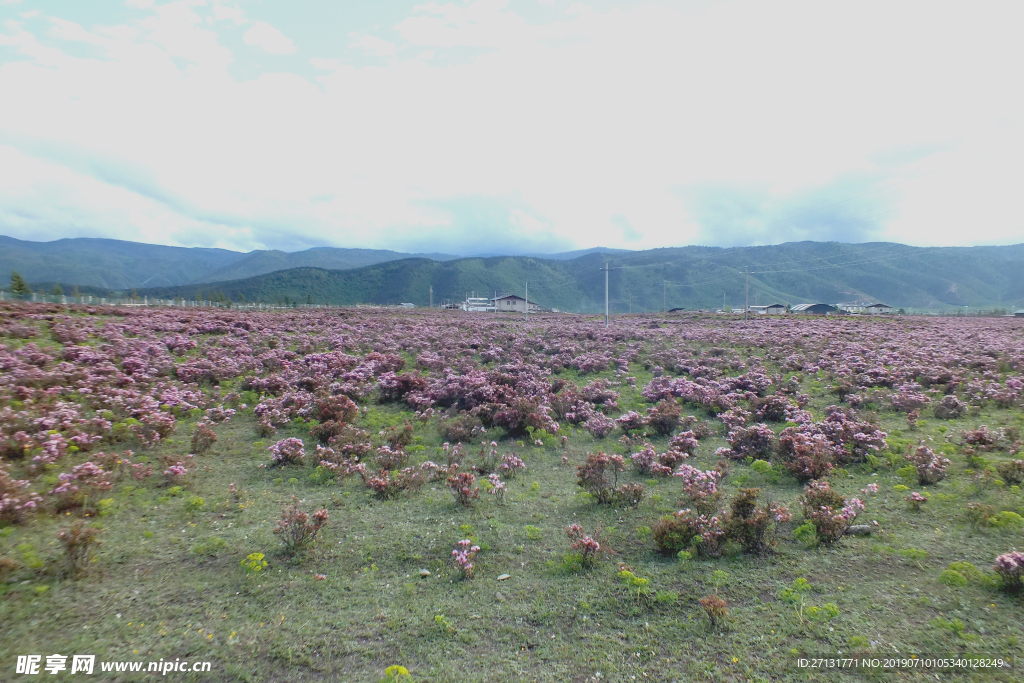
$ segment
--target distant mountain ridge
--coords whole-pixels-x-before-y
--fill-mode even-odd
[[[610,309],[614,312],[660,311],[664,308],[712,309],[743,306],[749,270],[749,304],[878,301],[897,307],[938,310],[961,308],[1024,308],[1024,245],[922,248],[890,243],[855,244],[804,242],[767,246],[726,248],[694,246],[637,251],[597,248],[540,257],[525,256],[457,257],[445,254],[411,255],[385,250],[317,248],[301,252],[257,251],[246,254],[217,249],[189,249],[90,239],[37,243],[0,237],[0,275],[17,269],[35,288],[49,290],[56,281],[67,291],[74,284],[84,293],[114,295],[136,289],[140,295],[169,298],[223,298],[237,301],[395,304],[405,302],[426,306],[433,288],[433,302],[462,301],[466,295],[523,294],[528,281],[530,298],[545,307],[578,312],[604,311],[604,262],[609,262]],[[50,272],[50,278],[31,275]]]
[[[667,248],[613,255],[596,252],[566,260],[519,257],[462,258],[442,262],[421,258],[397,260],[349,270],[303,268],[275,272],[256,277],[204,285],[202,291],[236,301],[397,304],[403,302],[426,305],[433,287],[433,302],[460,301],[471,292],[481,295],[512,293],[522,296],[529,281],[529,298],[542,306],[573,312],[599,312],[604,310],[604,262],[610,262],[608,282],[612,312],[661,311],[669,308],[716,309],[723,306],[742,307],[749,270],[749,304],[878,301],[897,307],[938,310],[1024,306],[1024,244],[1002,247],[920,248],[888,243],[851,244],[802,242],[771,246],[734,248],[695,247]],[[153,297],[194,297],[194,287],[139,289]]]
[[[459,257],[446,254],[409,254],[388,250],[320,247],[297,252],[261,250],[244,253],[221,249],[173,247],[99,238],[70,238],[47,242],[35,242],[0,236],[0,274],[5,280],[11,271],[17,271],[30,283],[59,282],[112,290],[134,289],[147,287],[188,285],[246,278],[277,271],[300,267],[316,267],[330,269],[347,269],[416,256],[442,261]]]

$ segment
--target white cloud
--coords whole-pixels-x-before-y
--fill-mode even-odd
[[[950,6],[918,3],[719,2],[683,11],[661,4],[567,14],[547,24],[531,24],[500,0],[470,2],[422,5],[389,29],[354,34],[348,46],[301,64],[313,77],[277,70],[239,81],[228,68],[248,50],[233,54],[216,31],[246,25],[245,42],[282,55],[297,51],[291,39],[232,10],[179,1],[151,6],[139,20],[105,28],[55,19],[37,34],[15,21],[0,28],[0,42],[17,55],[0,64],[0,91],[11,104],[0,110],[0,231],[27,238],[73,228],[83,234],[205,245],[215,236],[240,248],[327,245],[471,251],[482,239],[523,245],[654,247],[696,242],[730,244],[802,238],[893,239],[920,245],[1024,240],[1024,226],[1016,198],[1024,173],[1014,161],[1024,134],[1024,106],[1015,88],[1024,48],[1013,32],[1022,11],[1015,5]]]
[[[396,45],[379,37],[364,34],[353,37],[357,38],[348,46],[351,48],[363,51],[371,55],[382,57],[396,57]]]
[[[280,55],[293,54],[297,49],[291,39],[286,36],[273,26],[265,22],[257,22],[245,32],[243,39],[246,44],[259,48],[268,53]]]

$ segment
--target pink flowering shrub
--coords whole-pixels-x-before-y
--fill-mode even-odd
[[[730,509],[726,516],[724,525],[725,537],[740,544],[746,553],[762,555],[766,554],[774,544],[774,535],[777,524],[791,520],[791,515],[784,505],[772,503],[762,507],[757,507],[757,500],[760,490],[756,488],[740,490],[730,503]]]
[[[634,411],[630,411],[615,419],[615,423],[625,432],[629,432],[642,430],[647,424],[647,419],[642,415]]]
[[[650,443],[645,443],[642,449],[638,452],[631,455],[630,458],[638,474],[645,475],[668,476],[672,474],[672,466],[668,465],[662,464],[662,455],[659,455]]]
[[[1012,551],[998,556],[992,568],[998,576],[1003,589],[1015,593],[1024,588],[1024,552]]]
[[[723,474],[717,470],[702,470],[683,463],[673,475],[681,478],[684,492],[692,506],[702,514],[709,514],[715,511],[722,494],[719,484]]]
[[[462,413],[456,417],[438,422],[438,431],[444,441],[455,443],[468,443],[475,439],[486,431],[481,422],[478,418],[468,413]]]
[[[452,552],[452,556],[464,579],[471,579],[474,574],[474,566],[473,561],[481,549],[478,545],[473,545],[471,539],[466,539],[458,542]]]
[[[795,431],[786,430],[780,435],[779,446],[779,454],[785,468],[800,482],[821,479],[828,475],[834,467],[835,447],[824,434]]]
[[[498,474],[493,473],[488,476],[488,481],[490,485],[488,492],[491,495],[493,495],[499,504],[503,502],[504,496],[508,486],[503,482],[501,480]]]
[[[36,511],[43,501],[42,497],[28,490],[31,483],[29,480],[13,480],[0,462],[0,521],[19,523],[24,522],[30,513]]]
[[[950,420],[959,418],[963,416],[967,409],[967,404],[958,400],[956,396],[952,395],[946,395],[934,406],[934,413],[936,418]]]
[[[1002,479],[1008,484],[1019,484],[1024,482],[1024,460],[1016,459],[998,463],[996,466],[997,471]]]
[[[601,439],[605,438],[616,426],[616,422],[600,413],[597,413],[590,416],[583,424],[585,430],[589,432],[594,438]]]
[[[386,470],[396,470],[401,468],[408,459],[408,455],[401,449],[394,450],[390,445],[384,445],[376,449],[376,464],[379,469]]]
[[[164,469],[163,474],[168,483],[174,485],[181,485],[185,482],[189,474],[190,470],[186,465],[186,461],[178,461],[170,464]]]
[[[986,425],[982,425],[976,429],[972,430],[961,430],[961,440],[963,444],[968,445],[979,451],[995,450],[999,439],[999,434],[991,432]]]
[[[678,454],[678,459],[683,459],[690,456],[696,455],[699,445],[699,437],[693,430],[686,430],[674,436],[669,442],[668,447],[668,451]]]
[[[767,459],[772,451],[776,437],[774,431],[765,424],[758,424],[750,427],[738,427],[730,431],[726,438],[731,447],[730,457],[734,459],[741,459],[749,456],[758,459]]]
[[[386,469],[381,469],[374,475],[367,475],[365,483],[379,499],[389,499],[405,491],[414,491],[420,488],[427,480],[429,470],[421,467],[411,467],[392,472]],[[366,472],[363,469],[360,473]]]
[[[448,485],[457,503],[464,507],[470,506],[474,500],[479,498],[479,488],[473,486],[476,478],[472,473],[466,472],[456,472],[447,478]]]
[[[272,463],[283,466],[288,465],[303,465],[305,457],[304,444],[302,440],[297,438],[287,438],[276,443],[269,447]]]
[[[283,508],[281,516],[273,530],[274,535],[279,536],[287,551],[293,554],[297,553],[307,548],[315,541],[316,537],[328,521],[328,513],[326,509],[317,510],[311,516],[298,507],[299,499],[293,496],[293,504]]]
[[[701,557],[717,557],[721,554],[725,540],[725,532],[719,516],[710,514],[698,514],[688,509],[682,509],[675,513],[660,518],[652,528],[652,535],[657,549],[663,555],[672,556],[685,549],[693,547]]]
[[[618,476],[624,469],[624,458],[620,455],[615,454],[609,455],[603,452],[588,453],[585,462],[577,468],[577,485],[595,497],[599,504],[609,504],[617,501],[616,489],[618,485]]]
[[[805,519],[815,526],[819,540],[827,544],[832,544],[840,540],[846,531],[853,523],[860,511],[864,509],[863,502],[856,498],[847,499],[832,489],[828,481],[818,480],[807,483],[800,501]]]
[[[209,451],[212,446],[217,440],[217,436],[207,422],[201,420],[197,425],[193,433],[191,441],[190,452],[197,454],[204,454]]]
[[[509,479],[513,478],[518,474],[526,469],[526,465],[522,459],[513,454],[508,454],[503,457],[498,469],[502,475]]]
[[[911,509],[917,512],[921,511],[923,504],[927,502],[928,498],[917,492],[911,492],[905,499]]]
[[[656,405],[648,410],[644,419],[648,426],[657,434],[664,436],[670,435],[680,424],[681,408],[676,401],[667,399],[661,401]]]
[[[57,512],[77,507],[88,507],[92,499],[97,492],[110,490],[113,485],[110,479],[110,474],[101,467],[90,461],[76,466],[68,473],[61,473],[58,477],[59,484],[48,494],[54,497],[54,502]]]
[[[592,567],[594,565],[597,555],[601,550],[601,546],[599,542],[587,535],[582,526],[578,524],[573,524],[566,528],[566,532],[569,539],[571,548],[578,554],[581,565],[586,568]]]
[[[937,483],[946,477],[946,468],[950,465],[950,460],[936,454],[922,442],[908,458],[917,468],[918,483],[923,486]]]
[[[920,392],[921,386],[913,384],[906,384],[899,387],[898,392],[889,396],[889,400],[895,410],[908,413],[919,410],[931,402],[929,398]]]

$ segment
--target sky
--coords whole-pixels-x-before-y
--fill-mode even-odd
[[[426,3],[401,0],[127,0],[0,0],[0,234],[31,240],[102,236],[165,245],[296,251],[320,245],[454,253],[548,253],[600,246],[633,249],[690,245],[741,246],[808,240],[945,246],[1024,243],[1024,214],[1019,197],[1024,181],[1024,42],[1018,38],[1024,7],[1020,2],[661,1],[471,0]]]

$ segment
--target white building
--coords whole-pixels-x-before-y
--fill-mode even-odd
[[[765,305],[757,305],[749,307],[749,311],[761,315],[778,315],[783,314],[787,311],[785,305],[776,303],[777,304]]]
[[[494,299],[494,308],[490,309],[500,312],[516,312],[525,313],[527,310],[527,303],[529,307],[529,312],[540,312],[540,307],[534,302],[528,302],[524,298],[513,295],[507,295],[502,297],[498,297]]]
[[[482,297],[468,297],[462,305],[462,310],[476,312],[494,312],[495,308],[490,299]]]

